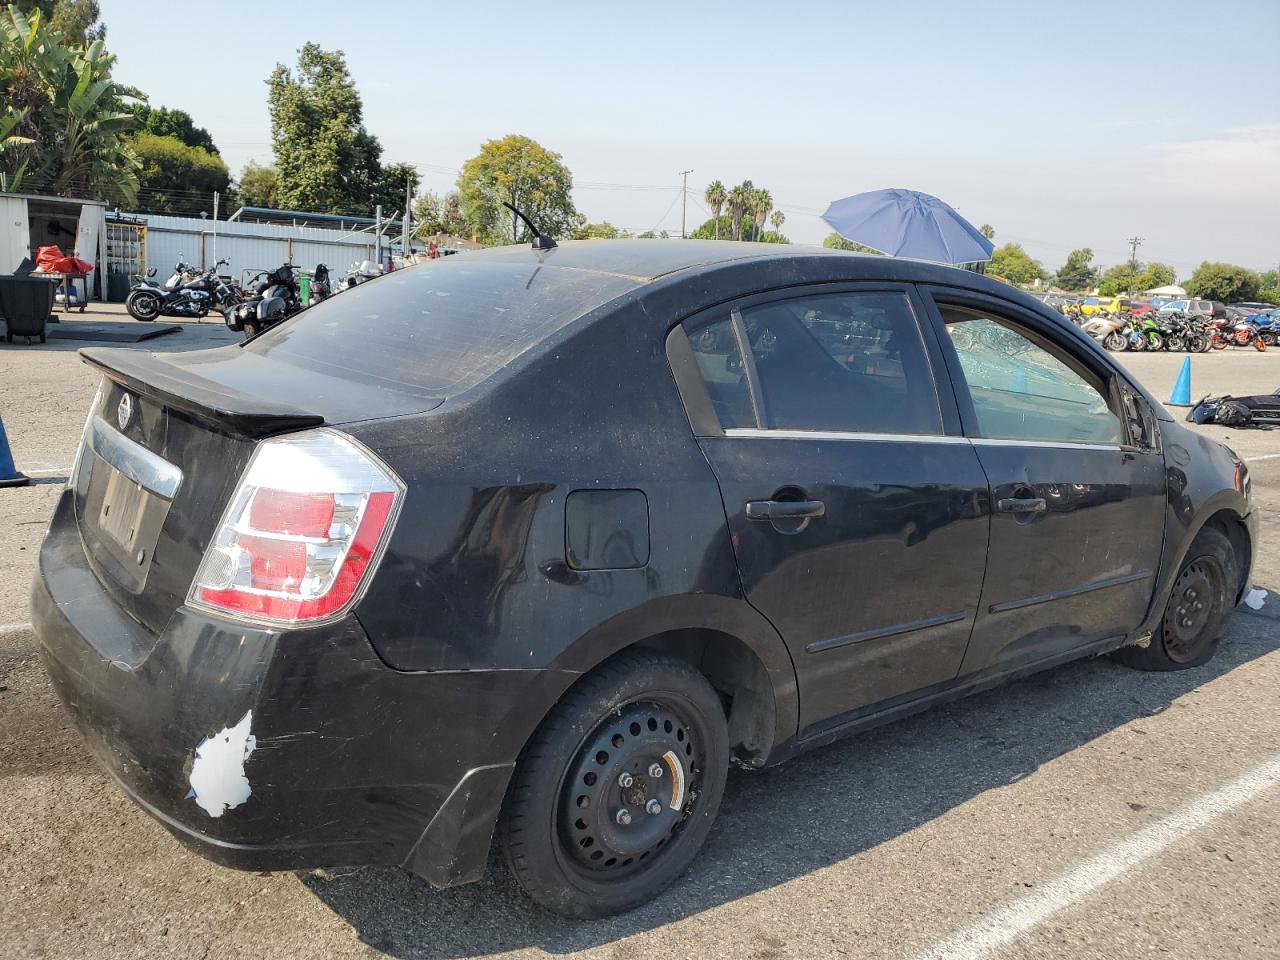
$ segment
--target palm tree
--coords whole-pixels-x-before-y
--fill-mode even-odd
[[[720,216],[727,198],[727,192],[722,182],[716,179],[706,189],[704,196],[714,223],[715,239],[719,239],[718,234]]]
[[[980,232],[983,237],[988,240],[993,240],[995,235],[995,230],[992,225],[984,223],[979,229]]]
[[[773,227],[775,232],[780,232],[780,229],[786,218],[784,213],[780,210],[775,209],[770,216],[770,222]]]
[[[733,239],[739,242],[742,238],[742,229],[743,219],[750,209],[752,196],[754,188],[750,180],[745,180],[730,190],[727,199],[727,205],[732,225]]]
[[[765,223],[772,208],[772,199],[767,189],[761,188],[752,192],[750,203],[750,211],[755,222],[754,240],[759,240]]]

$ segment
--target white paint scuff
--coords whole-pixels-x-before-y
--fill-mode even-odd
[[[252,714],[250,709],[234,727],[226,728],[203,741],[196,749],[189,780],[195,802],[212,817],[219,817],[227,810],[243,804],[251,795],[251,789],[245,771],[245,763],[256,747],[256,737],[250,733]]]
[[[1247,594],[1244,599],[1244,603],[1250,608],[1254,610],[1260,610],[1263,606],[1268,595],[1268,591],[1260,588],[1253,588]]]

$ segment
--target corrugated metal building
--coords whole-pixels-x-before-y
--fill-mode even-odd
[[[238,278],[245,272],[274,269],[286,261],[306,270],[312,270],[322,262],[338,275],[344,274],[351,264],[374,257],[374,242],[371,231],[362,232],[306,226],[280,225],[153,215],[133,215],[146,222],[146,266],[153,266],[164,276],[179,260],[202,268],[211,266],[220,258],[230,258],[230,266],[222,271]]]

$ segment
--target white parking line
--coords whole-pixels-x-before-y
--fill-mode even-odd
[[[60,468],[47,468],[29,469],[22,471],[28,475],[57,474],[70,474],[71,467],[62,467]]]
[[[914,960],[977,960],[993,953],[1059,912],[1071,906],[1102,886],[1220,816],[1248,802],[1267,789],[1280,784],[1280,755],[1276,755],[1220,789],[1205,795],[1179,811],[1106,848],[1102,852],[1066,873],[1041,886],[1037,892],[1014,901],[916,955]]]
[[[1280,453],[1275,454],[1268,454],[1244,458],[1246,462],[1250,462],[1280,458]]]

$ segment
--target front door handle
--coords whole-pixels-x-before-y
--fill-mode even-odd
[[[1015,513],[1038,513],[1046,510],[1046,502],[1044,498],[1026,497],[1016,497],[1014,498],[1002,498],[997,501],[997,508],[1000,512]]]
[[[746,517],[751,520],[769,521],[783,519],[810,519],[825,516],[825,505],[823,501],[815,500],[782,501],[778,500],[766,500],[764,501],[749,501],[746,505]]]

